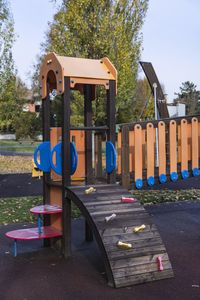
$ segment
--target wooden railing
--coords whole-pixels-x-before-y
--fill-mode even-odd
[[[122,124],[120,132],[118,134],[118,174],[120,174],[122,179],[122,184],[126,187],[130,187],[131,182],[135,183],[136,188],[140,189],[145,184],[152,186],[158,183],[164,183],[169,180],[175,181],[179,178],[187,178],[190,176],[199,176],[200,140],[200,115],[194,115],[196,116],[191,116],[160,120],[129,124]]]

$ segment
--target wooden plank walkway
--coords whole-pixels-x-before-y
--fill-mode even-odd
[[[131,197],[132,196],[127,190],[116,184],[93,185],[96,191],[90,194],[86,194],[85,191],[89,186],[79,186],[71,187],[66,189],[66,197],[71,199],[81,210],[89,225],[94,234],[103,256],[104,262],[109,284],[117,288],[157,280],[173,277],[173,272],[166,249],[162,241],[159,233],[156,227],[153,223],[149,215],[139,202],[129,203],[121,203],[121,196]],[[118,241],[132,244],[132,248],[128,250],[119,249],[117,246]],[[134,228],[143,224],[147,227],[142,232],[134,233]],[[105,222],[105,218],[113,214],[117,214],[115,218],[109,222]],[[159,271],[158,260],[159,256],[163,264],[163,271]]]

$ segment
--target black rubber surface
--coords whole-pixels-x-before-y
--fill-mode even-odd
[[[0,198],[7,197],[12,197],[29,196],[33,196],[42,195],[42,179],[34,178],[32,178],[31,174],[24,173],[26,174],[0,174]]]
[[[51,249],[47,248],[42,248],[42,242],[38,241],[20,242],[18,246],[19,255],[15,258],[10,254],[12,242],[4,236],[4,232],[14,229],[23,228],[23,224],[4,226],[0,226],[0,299],[7,300],[25,299],[30,300],[40,299],[47,300],[90,300],[88,299],[97,300],[127,299],[140,300],[193,300],[200,299],[200,202],[180,202],[176,203],[157,205],[147,207],[159,229],[162,239],[165,244],[174,270],[175,278],[163,280],[126,288],[116,289],[108,287],[106,283],[104,270],[100,254],[95,242],[87,243],[84,240],[84,221],[81,219],[73,221],[73,257],[69,260],[64,260],[58,253]]]
[[[20,242],[18,248],[19,254],[15,259],[10,253],[12,242],[4,237],[4,232],[14,228],[21,228],[23,225],[1,227],[0,244],[0,264],[1,268],[0,285],[0,299],[8,300],[23,299],[28,299],[32,300],[40,298],[50,300],[81,299],[107,299],[162,300],[170,300],[179,299],[186,300],[195,299],[200,299],[200,271],[199,267],[200,255],[200,203],[181,203],[179,204],[169,204],[150,207],[147,210],[153,214],[154,222],[158,225],[162,238],[165,243],[171,260],[175,275],[175,278],[140,285],[127,288],[116,289],[108,287],[106,283],[102,260],[95,242],[89,243],[84,242],[84,224],[83,220],[77,220],[73,222],[73,255],[71,259],[67,261],[62,258],[57,252],[48,248],[44,249],[41,242]]]

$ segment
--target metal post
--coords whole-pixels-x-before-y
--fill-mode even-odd
[[[154,93],[154,108],[155,116],[155,120],[158,120],[157,104],[157,84],[155,83],[153,83]],[[160,166],[159,165],[159,160],[158,145],[158,130],[156,127],[156,167]]]

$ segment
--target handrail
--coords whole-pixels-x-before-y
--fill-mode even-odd
[[[169,118],[165,118],[158,120],[153,120],[141,121],[130,123],[126,123],[118,124],[119,128],[120,126],[120,131],[123,126],[125,126],[129,128],[129,130],[133,130],[135,125],[139,125],[138,124],[144,129],[146,128],[146,124],[148,123],[152,123],[156,128],[158,124],[158,123],[162,121],[163,122],[166,124],[168,124],[173,120],[177,121],[179,124],[182,119],[187,119],[185,120],[191,121],[194,117],[200,120],[200,114],[196,114],[196,115],[183,116],[179,117]]]

